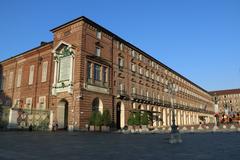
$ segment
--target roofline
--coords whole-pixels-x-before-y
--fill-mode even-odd
[[[209,91],[210,94],[216,94],[220,92],[225,92],[238,91],[238,89],[240,93],[240,88],[236,88],[234,89],[229,89],[221,90]],[[233,94],[235,94],[234,92]],[[222,93],[221,95],[223,95]]]
[[[65,23],[61,25],[50,30],[52,32],[54,32],[62,28],[72,24],[80,21],[84,21],[109,34],[114,38],[119,40],[126,44],[130,47],[136,50],[137,51],[142,53],[149,58],[153,60],[161,65],[166,69],[167,69],[172,72],[178,76],[182,78],[191,84],[208,94],[211,95],[209,92],[198,85],[177,72],[164,64],[147,53],[137,47],[129,42],[120,37],[107,29],[93,21],[84,16],[82,16],[75,19]]]
[[[0,63],[3,63],[11,59],[15,58],[19,56],[21,56],[28,53],[29,52],[30,52],[37,49],[45,46],[53,43],[53,41],[48,42],[46,43],[31,49],[23,52],[21,53],[6,59],[1,61]]]

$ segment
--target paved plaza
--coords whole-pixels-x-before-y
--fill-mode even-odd
[[[183,143],[179,144],[169,144],[168,141],[169,134],[145,134],[147,135],[136,134],[99,133],[67,132],[58,132],[54,133],[48,132],[0,132],[0,160],[48,160],[59,159],[73,160],[77,159],[86,160],[93,160],[95,159],[106,160],[110,159],[115,160],[122,160],[127,159],[136,160],[141,159],[152,160],[156,159],[167,160],[212,160],[216,159],[220,160],[236,160],[240,158],[240,133],[235,132],[229,133],[196,133],[182,134]]]

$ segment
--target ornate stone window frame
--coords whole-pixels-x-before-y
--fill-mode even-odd
[[[73,86],[74,64],[75,52],[72,45],[67,43],[63,41],[60,41],[58,45],[54,48],[52,52],[54,55],[54,80],[52,86],[52,95],[57,95],[57,93],[63,92],[67,92],[71,94],[73,93]],[[60,60],[65,57],[68,57],[66,56],[70,56],[70,68],[69,79],[64,81],[59,81],[60,67]]]

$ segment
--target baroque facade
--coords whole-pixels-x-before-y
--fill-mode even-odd
[[[177,125],[195,125],[201,122],[210,123],[214,123],[214,104],[212,99],[212,95],[202,88],[157,60],[148,54],[108,30],[85,17],[81,17],[50,30],[53,34],[53,41],[48,43],[42,42],[40,46],[5,60],[0,63],[1,81],[1,104],[6,107],[19,108],[24,108],[32,110],[50,110],[53,114],[53,120],[57,122],[60,128],[66,128],[71,126],[75,129],[81,129],[86,128],[90,115],[95,109],[101,112],[105,109],[109,109],[112,114],[112,119],[116,124],[116,128],[122,128],[127,124],[127,120],[131,112],[138,110],[150,112],[152,118],[151,123],[152,127],[171,126],[171,100],[174,105]],[[176,90],[174,97],[165,91],[168,85],[172,83]]]

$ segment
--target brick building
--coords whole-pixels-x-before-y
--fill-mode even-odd
[[[224,114],[227,115],[235,115],[240,112],[240,89],[231,89],[227,90],[223,90],[213,91],[210,92],[213,96],[218,107],[216,112],[217,112],[222,115]]]
[[[203,121],[210,123],[214,123],[214,110],[212,96],[205,90],[143,51],[106,29],[85,17],[81,17],[50,30],[53,34],[53,41],[47,43],[43,42],[40,46],[5,60],[0,63],[1,81],[1,102],[3,106],[18,108],[24,108],[40,110],[48,110],[52,111],[54,121],[58,122],[60,128],[65,128],[71,126],[77,129],[85,128],[89,118],[93,110],[98,110],[101,112],[105,109],[109,109],[112,114],[112,118],[115,123],[117,128],[122,128],[126,125],[129,114],[137,110],[148,111],[152,116],[152,127],[171,126],[171,108],[170,101],[172,96],[166,92],[167,85],[172,84],[177,91],[173,98],[173,102],[175,107],[176,121],[177,125],[193,125]]]

